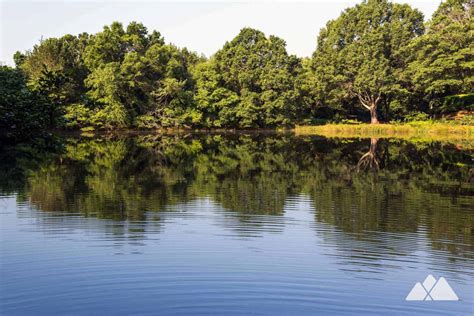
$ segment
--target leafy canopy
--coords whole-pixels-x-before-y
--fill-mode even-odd
[[[452,95],[470,93],[474,92],[474,22],[472,18],[472,0],[448,0],[443,2],[428,23],[426,34],[414,40],[408,45],[406,50],[408,62],[408,66],[403,78],[410,85],[411,89],[427,102],[436,113],[441,109],[434,108],[440,106],[444,97]]]
[[[288,125],[295,121],[301,109],[298,107],[299,101],[299,93],[294,80],[301,72],[302,68],[299,59],[295,56],[289,55],[286,51],[286,43],[280,38],[273,36],[266,37],[261,31],[245,27],[232,41],[226,43],[207,64],[203,65],[196,69],[197,88],[196,101],[204,116],[204,121],[207,126],[218,126],[245,128],[252,127],[271,127],[281,125]]]
[[[372,112],[372,119],[377,119],[376,114],[377,106],[382,102],[389,102],[396,94],[399,88],[397,81],[397,72],[404,65],[399,51],[414,38],[422,34],[424,30],[422,13],[407,5],[397,4],[384,0],[368,0],[344,11],[338,19],[330,21],[320,32],[317,43],[317,49],[313,55],[312,68],[316,78],[315,83],[318,97],[322,99],[324,104],[337,110],[348,112],[353,112],[352,108],[357,101]]]

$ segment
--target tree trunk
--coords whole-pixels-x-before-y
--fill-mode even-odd
[[[381,95],[380,93],[377,95],[373,95],[369,93],[359,93],[358,92],[354,93],[358,96],[360,102],[364,107],[370,111],[371,119],[371,124],[378,124],[379,122],[377,114],[377,107],[381,99]]]
[[[371,123],[372,124],[379,124],[379,122],[377,114],[377,108],[376,104],[374,104],[370,107]]]

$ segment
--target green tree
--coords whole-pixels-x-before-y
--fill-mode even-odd
[[[245,28],[231,41],[226,43],[205,66],[198,68],[197,81],[197,93],[196,98],[199,108],[203,110],[206,124],[214,126],[246,128],[253,127],[272,127],[292,124],[298,116],[299,110],[299,94],[295,84],[295,79],[300,73],[302,68],[298,58],[287,53],[285,47],[285,41],[275,36],[266,37],[262,32],[249,28]]]
[[[95,108],[94,114],[91,118],[91,123],[100,127],[108,128],[117,127],[126,127],[129,123],[130,119],[127,110],[121,100],[122,89],[123,83],[123,79],[119,71],[120,64],[116,62],[110,62],[102,67],[98,68],[89,75],[85,82],[89,89],[88,96],[93,100],[101,105],[100,108]]]
[[[146,67],[146,74],[145,85],[142,90],[146,98],[144,105],[138,112],[137,123],[138,127],[147,127],[149,124],[162,127],[171,126],[185,126],[198,125],[200,121],[201,117],[194,104],[193,93],[195,83],[191,73],[192,68],[201,60],[195,53],[190,52],[186,49],[180,49],[172,45],[154,45],[146,52],[144,60]],[[139,123],[145,121],[149,123],[143,124]]]
[[[39,45],[35,45],[33,50],[26,52],[26,54],[16,53],[14,58],[17,65],[26,75],[28,79],[28,83],[32,88],[40,91],[45,90],[49,93],[54,90],[55,97],[52,101],[59,102],[58,107],[66,103],[78,102],[84,92],[84,87],[83,82],[88,73],[87,69],[82,60],[82,55],[87,44],[88,39],[88,35],[84,33],[78,36],[66,35],[60,38],[51,38],[41,41]]]
[[[82,60],[82,55],[87,43],[88,38],[88,34],[82,34],[78,36],[66,35],[60,38],[52,38],[41,41],[39,45],[35,45],[33,49],[23,54],[19,52],[15,53],[14,58],[16,66],[26,75],[28,86],[48,100],[48,109],[44,113],[45,119],[49,122],[47,126],[54,127],[63,126],[64,121],[63,116],[67,111],[68,105],[82,101],[85,93],[84,80],[89,73]]]
[[[426,34],[413,40],[405,52],[408,65],[403,77],[411,90],[415,92],[418,98],[423,100],[429,105],[429,109],[436,114],[449,110],[442,107],[444,98],[453,95],[472,93],[474,89],[474,22],[472,18],[472,0],[447,0],[441,4],[428,24]]]
[[[106,128],[136,126],[143,128],[184,125],[189,122],[199,120],[198,116],[194,115],[192,92],[194,83],[190,74],[190,69],[199,59],[196,55],[184,49],[179,49],[172,45],[166,45],[160,34],[155,31],[150,34],[142,24],[134,22],[130,23],[125,31],[120,23],[114,22],[110,27],[106,26],[103,31],[92,36],[84,54],[84,61],[91,71],[85,82],[89,90],[87,94],[93,104],[93,112],[91,120],[94,125]]]
[[[6,117],[0,118],[6,125],[17,126],[22,122],[12,118],[11,113],[35,100],[39,103],[32,111],[38,118],[38,126],[75,128],[92,127],[107,129],[135,127],[142,128],[181,127],[230,128],[270,128],[312,122],[320,118],[338,119],[342,116],[366,116],[369,110],[372,123],[378,123],[380,119],[400,118],[421,112],[439,114],[472,108],[474,103],[473,62],[473,42],[472,0],[448,0],[442,3],[428,24],[424,35],[423,14],[407,5],[396,4],[386,0],[365,0],[359,4],[344,11],[337,19],[329,21],[318,37],[316,50],[311,58],[300,59],[287,53],[285,41],[275,36],[268,36],[255,29],[245,28],[208,60],[188,50],[166,43],[158,31],[149,32],[142,23],[132,22],[125,27],[116,21],[96,34],[69,35],[43,40],[30,51],[15,53],[13,57],[18,71],[4,70],[4,80],[11,82],[4,88],[12,97],[5,104],[18,97],[18,106],[13,109],[3,108]],[[27,119],[25,123],[26,130],[31,122]],[[35,112],[37,108],[42,108],[42,114]]]
[[[28,87],[23,73],[16,69],[5,66],[0,66],[0,132],[9,137],[26,137],[39,130],[51,127],[45,113],[50,113],[52,105],[40,95]]]
[[[400,89],[397,78],[397,70],[403,67],[403,61],[400,55],[400,50],[408,44],[410,40],[422,34],[424,30],[422,13],[407,5],[395,4],[385,0],[368,0],[344,11],[340,17],[327,23],[326,27],[322,29],[319,35],[317,48],[313,56],[313,63],[312,67],[316,81],[317,95],[322,98],[323,102],[336,109],[351,111],[351,107],[358,102],[371,113],[371,123],[378,123],[378,106],[383,103],[388,104],[399,93]]]
[[[21,51],[16,51],[14,55],[13,54],[13,59],[16,67],[19,68],[20,68],[23,63],[24,63],[26,59],[26,55],[20,52]]]

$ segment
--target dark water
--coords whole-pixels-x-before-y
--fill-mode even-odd
[[[261,314],[268,315],[351,314],[474,314],[474,178],[472,152],[460,145],[452,144],[366,139],[356,140],[293,136],[284,134],[182,135],[171,136],[142,135],[89,138],[62,137],[2,148],[0,164],[0,266],[0,311],[1,315],[32,314]],[[446,278],[461,300],[452,302],[408,302],[404,299],[417,281],[422,282],[428,274]]]

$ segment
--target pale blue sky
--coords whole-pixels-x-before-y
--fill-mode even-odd
[[[68,33],[76,34],[83,32],[94,33],[101,30],[103,26],[114,21],[119,21],[125,24],[131,21],[140,21],[151,30],[155,29],[161,32],[166,41],[181,46],[185,46],[192,50],[210,56],[228,40],[232,39],[242,27],[253,27],[264,31],[267,35],[271,34],[276,35],[286,40],[288,51],[299,56],[310,56],[315,48],[317,34],[328,20],[336,18],[343,9],[359,2],[358,0],[332,0],[276,1],[265,0],[240,2],[222,1],[203,2],[199,1],[82,1],[78,0],[66,1],[1,0],[0,43],[0,61],[12,64],[12,55],[17,50],[23,51],[29,49],[35,44],[39,42],[40,38],[57,37]],[[437,0],[398,0],[408,3],[422,11],[428,19],[441,2]]]

